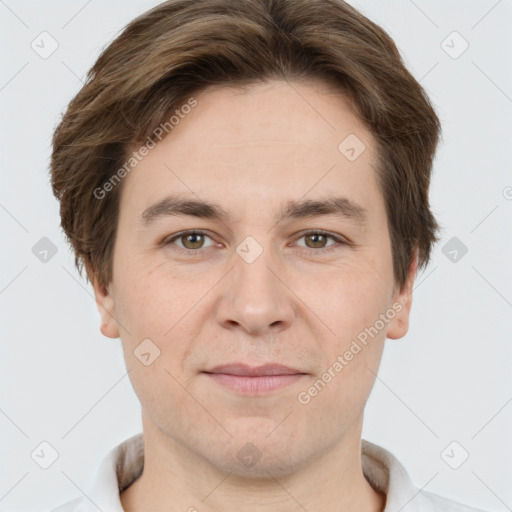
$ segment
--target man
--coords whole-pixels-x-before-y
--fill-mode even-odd
[[[142,408],[143,433],[128,439],[108,454],[87,493],[56,511],[256,511],[328,510],[372,512],[407,510],[468,512],[475,509],[415,488],[402,465],[386,450],[361,439],[364,409],[375,380],[386,338],[397,339],[406,335],[416,271],[426,266],[439,228],[428,206],[428,187],[440,123],[422,88],[406,70],[394,44],[383,30],[341,0],[245,0],[170,0],[135,19],[98,59],[55,133],[51,168],[53,189],[61,204],[62,226],[94,288],[104,336],[121,339],[126,366]]]

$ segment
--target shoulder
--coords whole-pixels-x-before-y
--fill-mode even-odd
[[[56,508],[50,510],[49,512],[80,512],[86,509],[83,506],[83,500],[80,496],[76,498],[71,500],[61,505]]]
[[[410,505],[407,509],[416,512],[487,512],[482,510],[418,488],[411,479],[404,465],[386,448],[362,439],[361,445],[362,451],[362,462],[364,475],[373,488],[386,495],[386,505],[383,512],[395,512],[403,509]]]
[[[97,512],[100,510],[95,502],[93,502],[85,496],[81,496],[68,501],[60,505],[56,508],[51,509],[49,512]],[[103,508],[101,510],[107,511],[107,509]]]
[[[426,491],[422,491],[421,495],[424,502],[429,504],[433,510],[445,512],[488,512],[471,506],[470,506]]]
[[[143,435],[139,433],[123,441],[110,450],[104,457],[89,481],[82,496],[77,497],[66,502],[57,507],[50,510],[50,512],[122,512],[123,510],[120,500],[120,491],[128,486],[139,477],[143,470],[144,454]]]

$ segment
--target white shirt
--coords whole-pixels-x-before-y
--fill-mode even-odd
[[[362,438],[361,442],[362,454],[361,460],[364,476],[373,488],[385,494],[387,498],[384,512],[473,512],[484,512],[484,511],[444,498],[426,491],[421,491],[413,485],[403,465],[387,450]],[[67,502],[49,512],[124,512],[120,499],[120,492],[126,488],[142,474],[143,464],[143,434],[139,433],[125,440],[110,451],[103,459],[96,474],[85,491],[86,495]]]

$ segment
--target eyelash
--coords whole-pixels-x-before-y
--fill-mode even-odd
[[[325,236],[337,242],[328,247],[315,249],[306,247],[301,247],[301,249],[315,252],[319,252],[323,254],[332,252],[332,251],[337,249],[344,245],[350,245],[352,244],[348,241],[323,230],[313,230],[302,233],[301,236],[296,240],[299,240],[309,235],[316,234]],[[199,255],[203,254],[203,252],[213,246],[206,247],[199,249],[190,249],[182,248],[173,244],[174,241],[187,235],[204,235],[213,240],[208,234],[207,232],[200,230],[186,230],[163,240],[162,245],[167,246],[175,245],[171,250],[183,251],[192,255],[191,253]]]

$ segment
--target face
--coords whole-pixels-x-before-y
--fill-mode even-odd
[[[94,286],[104,323],[101,332],[110,337],[121,337],[127,369],[143,410],[143,421],[175,446],[222,469],[239,475],[290,474],[330,452],[346,438],[359,442],[364,407],[374,382],[386,337],[396,339],[407,333],[413,269],[406,287],[399,291],[394,286],[391,249],[384,202],[377,184],[375,167],[376,157],[373,138],[342,97],[333,93],[323,83],[270,82],[243,90],[228,88],[211,89],[194,96],[198,103],[124,179],[113,262],[113,278],[106,293]],[[233,375],[266,364],[259,376]],[[217,206],[180,205],[178,199]],[[220,365],[240,365],[212,373]]]

